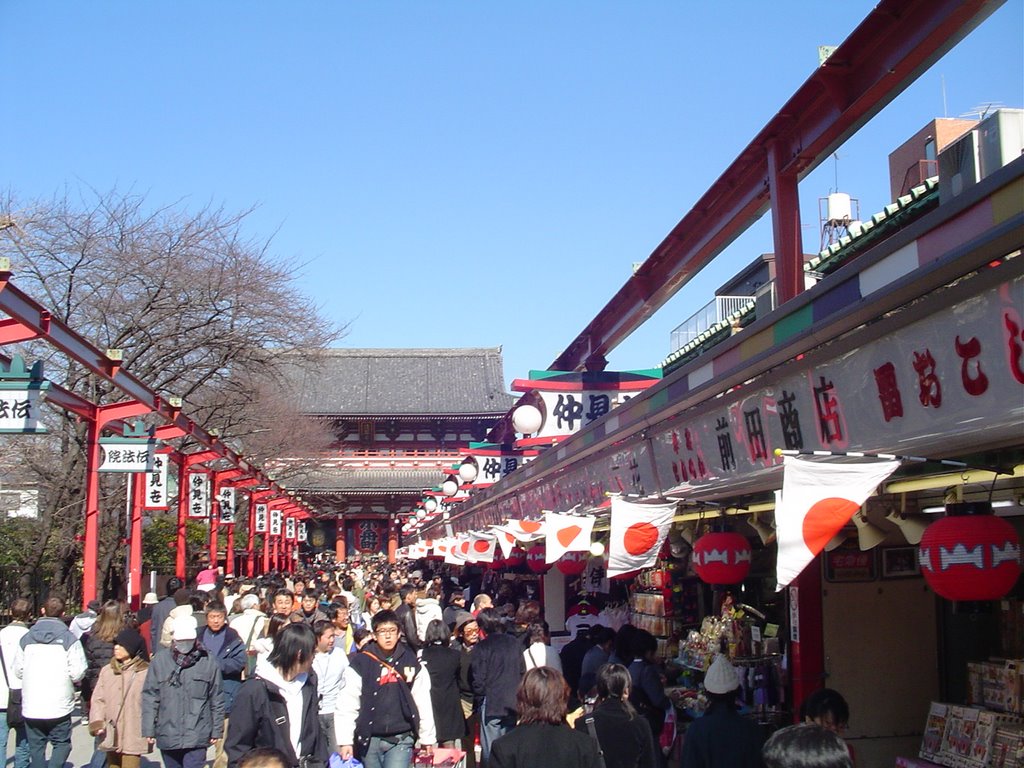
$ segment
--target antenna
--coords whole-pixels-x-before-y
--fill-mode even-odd
[[[945,118],[948,118],[948,108],[946,86],[944,74],[940,74],[941,88],[943,107],[943,114]]]
[[[1006,106],[1001,102],[991,101],[993,102],[985,102],[971,108],[966,112],[960,115],[961,118],[974,118],[976,115],[979,121],[983,120],[991,113]]]

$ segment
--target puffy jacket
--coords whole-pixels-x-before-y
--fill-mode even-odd
[[[254,678],[243,683],[236,697],[233,712],[229,720],[225,748],[229,768],[234,768],[242,756],[256,747],[273,747],[288,755],[292,767],[299,764],[299,757],[313,757],[318,765],[325,764],[334,745],[329,745],[319,725],[317,698],[317,683],[315,674],[310,674],[301,684],[301,719],[296,732],[300,755],[296,755],[296,750],[292,740],[292,724],[286,697],[283,692],[290,686],[299,685],[298,681],[288,684],[270,663],[264,659],[258,662]]]
[[[14,677],[21,682],[20,686],[12,679],[12,687],[23,689],[22,709],[24,717],[32,719],[60,719],[70,714],[74,706],[74,683],[81,681],[86,671],[87,665],[81,643],[70,631],[60,619],[44,617],[36,621],[20,641],[20,647],[14,663]]]
[[[142,692],[147,674],[148,663],[139,659],[126,666],[119,666],[117,672],[110,663],[100,671],[92,696],[89,717],[90,721],[116,722],[116,727],[113,734],[107,734],[107,738],[114,738],[108,750],[128,755],[142,755],[148,753],[148,741],[142,736],[141,727]]]
[[[471,655],[471,683],[477,708],[486,700],[486,714],[489,719],[516,715],[516,692],[525,672],[522,641],[508,633],[491,634],[477,644]]]
[[[113,642],[103,640],[97,637],[90,631],[83,635],[81,641],[87,664],[87,669],[82,681],[82,694],[84,699],[89,702],[101,671],[109,663],[113,656]]]
[[[417,600],[415,608],[415,621],[418,639],[422,648],[425,644],[426,631],[430,622],[435,619],[443,621],[443,613],[438,601],[436,598],[421,598]]]
[[[221,682],[225,716],[230,716],[234,699],[242,683],[242,674],[246,667],[247,657],[245,643],[232,628],[225,626],[222,631],[225,635],[224,641],[219,650],[213,657],[221,671]],[[208,626],[198,631],[198,640],[200,644],[212,633]]]
[[[162,649],[154,656],[147,674],[142,697],[142,735],[148,738],[155,738],[160,749],[192,749],[208,745],[223,734],[224,714],[220,670],[211,656],[199,646],[196,664],[179,669],[170,649]]]

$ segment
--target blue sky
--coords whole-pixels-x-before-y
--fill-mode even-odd
[[[193,209],[212,203],[236,210],[258,205],[247,227],[253,237],[273,237],[273,252],[303,265],[300,286],[335,320],[352,324],[342,347],[504,346],[506,382],[549,364],[629,277],[632,263],[642,261],[816,66],[818,44],[839,44],[872,8],[871,2],[510,2],[52,2],[9,0],[0,5],[0,67],[5,74],[2,182],[23,198],[48,197],[69,187],[143,191],[154,207],[180,200]],[[931,119],[946,114],[956,117],[985,102],[1024,107],[1024,0],[1010,0],[853,138],[801,185],[805,251],[818,250],[818,198],[838,187],[858,198],[866,216],[889,202],[887,154]],[[612,369],[646,368],[659,364],[669,351],[669,331],[708,300],[716,287],[772,244],[765,217],[610,356]]]

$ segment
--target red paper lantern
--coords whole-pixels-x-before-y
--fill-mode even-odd
[[[510,550],[508,557],[503,560],[504,564],[510,568],[519,567],[523,565],[527,562],[527,553],[519,547],[515,547]]]
[[[556,562],[556,566],[561,573],[568,576],[576,576],[582,574],[586,569],[589,556],[588,552],[575,551],[567,553]]]
[[[940,596],[953,601],[976,601],[1001,599],[1013,588],[1021,572],[1019,539],[1013,526],[1008,522],[991,514],[991,505],[986,502],[947,504],[947,516],[929,525],[921,539],[919,553],[921,569],[927,583]]]
[[[544,545],[536,545],[531,548],[527,554],[526,559],[527,566],[532,572],[540,574],[546,573],[550,569],[550,565],[546,563],[546,549]]]
[[[746,578],[750,570],[752,553],[750,546],[745,537],[735,532],[718,532],[704,535],[695,542],[693,549],[693,567],[699,578],[706,583],[726,585],[738,584]]]

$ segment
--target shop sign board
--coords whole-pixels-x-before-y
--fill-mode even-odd
[[[210,478],[207,473],[193,472],[187,475],[189,497],[188,508],[188,517],[193,518],[200,518],[205,519],[209,518],[210,494]]]

